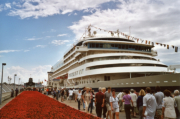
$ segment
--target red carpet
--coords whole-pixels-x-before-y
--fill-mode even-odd
[[[95,117],[91,115],[80,111],[70,107],[53,99],[42,94],[36,91],[24,91],[1,109],[0,112],[0,119],[100,119],[97,117]]]

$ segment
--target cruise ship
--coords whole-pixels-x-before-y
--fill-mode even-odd
[[[74,44],[66,53],[65,51],[64,57],[55,64],[48,73],[48,79],[47,86],[55,88],[73,88],[92,87],[96,92],[99,87],[109,87],[114,88],[118,91],[122,91],[124,88],[128,89],[132,88],[138,90],[142,88],[149,87],[161,86],[162,89],[167,89],[167,88],[172,90],[176,89],[180,89],[180,73],[176,73],[174,70],[169,70],[167,65],[159,61],[161,60],[154,58],[158,55],[157,51],[153,50],[154,44],[147,44],[137,43],[133,40],[128,38],[116,36],[102,37],[97,37],[95,33],[92,36],[90,27],[88,30],[88,35]]]

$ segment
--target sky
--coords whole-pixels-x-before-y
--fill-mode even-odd
[[[72,0],[68,1],[62,0],[7,0],[3,1],[1,0],[0,3],[0,64],[4,63],[8,64],[4,68],[3,82],[8,82],[8,76],[13,79],[12,84],[14,81],[14,74],[17,74],[16,79],[17,84],[21,78],[20,83],[26,83],[31,75],[34,82],[43,81],[46,86],[45,78],[47,80],[47,72],[50,71],[52,66],[63,57],[64,53],[71,47],[73,43],[80,39],[88,25],[92,25],[104,29],[114,31],[119,30],[127,34],[129,33],[129,27],[131,27],[131,35],[135,37],[156,42],[177,46],[180,50],[180,0],[105,0]],[[180,64],[180,53],[175,52],[171,46],[169,50],[161,46],[157,46],[153,49],[158,52],[158,56],[154,58],[160,59],[160,61],[167,65],[173,65]],[[92,31],[96,30],[100,35],[106,34],[93,28]]]

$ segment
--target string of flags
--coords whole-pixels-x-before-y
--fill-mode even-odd
[[[127,39],[131,39],[135,41],[137,41],[137,43],[143,43],[144,42],[146,44],[153,45],[154,47],[155,44],[164,47],[162,46],[167,47],[168,50],[170,47],[171,46],[174,50],[175,48],[175,52],[178,52],[178,47],[173,45],[165,44],[160,43],[156,42],[155,43],[148,40],[144,40],[139,38],[134,38],[136,37],[131,36],[119,31],[120,30],[114,31],[110,31],[100,28],[90,25],[90,27],[93,27],[100,30],[101,31],[102,31],[106,32],[111,33],[112,36],[114,36],[114,34],[117,34],[119,38],[119,35],[125,36]]]

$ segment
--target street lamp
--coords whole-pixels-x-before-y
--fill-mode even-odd
[[[7,63],[2,63],[2,72],[1,85],[1,90],[0,99],[0,103],[1,105],[2,97],[2,89],[3,77],[3,66],[7,65],[5,64]]]
[[[19,86],[20,84],[20,77],[19,79]]]
[[[17,74],[14,74],[14,92],[15,90],[15,76],[17,76]]]

